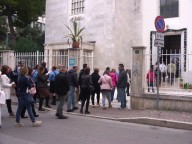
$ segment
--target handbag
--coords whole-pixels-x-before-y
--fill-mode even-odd
[[[31,78],[30,76],[29,78],[30,80],[33,84],[33,88],[32,86],[30,90],[29,88],[29,93],[32,95],[36,94],[37,91],[36,90],[35,84]]]
[[[30,90],[29,88],[29,93],[32,95],[36,94],[36,87],[34,86],[33,88],[32,86]]]

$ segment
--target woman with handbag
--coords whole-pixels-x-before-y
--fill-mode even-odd
[[[42,122],[40,121],[36,121],[32,112],[32,110],[31,103],[34,102],[34,101],[31,95],[28,91],[30,88],[31,90],[31,84],[28,77],[27,78],[28,72],[28,68],[26,67],[22,67],[20,70],[20,76],[18,80],[17,90],[18,92],[18,106],[16,116],[16,127],[20,127],[24,125],[21,123],[20,122],[20,118],[21,112],[24,106],[25,107],[26,105],[28,113],[32,122],[32,126],[34,127],[38,127]]]
[[[31,89],[29,89],[29,93],[33,96],[34,101],[35,101],[34,96],[36,93],[36,86],[32,79],[32,75],[33,69],[29,67],[28,70],[29,70],[28,75],[29,80],[31,85]],[[34,103],[31,103],[32,109],[32,110],[34,117],[39,117],[38,113],[37,115],[36,113]],[[25,112],[27,108],[26,106],[22,109],[21,114],[21,118],[27,118],[29,117],[25,116]]]
[[[83,113],[83,108],[86,100],[86,105],[85,114],[90,114],[90,112],[88,110],[89,106],[90,96],[91,93],[94,89],[91,77],[89,74],[90,74],[90,69],[91,68],[87,67],[84,69],[84,73],[81,77],[81,86],[82,102],[80,112],[81,113]]]
[[[100,85],[101,89],[102,97],[103,108],[104,110],[106,109],[105,104],[105,99],[107,98],[109,104],[109,108],[112,108],[111,101],[111,91],[113,86],[112,84],[112,80],[110,76],[109,75],[109,71],[106,70],[99,80],[98,83],[102,85]]]

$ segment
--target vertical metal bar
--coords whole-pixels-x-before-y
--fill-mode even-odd
[[[160,47],[157,47],[157,66],[158,64],[157,73],[157,110],[159,110],[159,71],[160,73],[159,66],[159,61],[160,61],[159,57],[159,53]]]

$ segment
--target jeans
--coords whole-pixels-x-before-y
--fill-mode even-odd
[[[126,96],[125,89],[123,88],[118,88],[119,90],[119,96],[121,104],[122,105],[119,107],[124,108],[126,107]]]
[[[20,117],[22,109],[26,106],[27,108],[28,113],[30,118],[33,123],[35,122],[35,120],[34,116],[32,112],[32,108],[30,103],[28,103],[27,99],[28,95],[26,94],[21,94],[18,98],[18,106],[16,114],[16,122],[19,123],[20,123]]]
[[[105,107],[105,99],[107,98],[109,105],[110,107],[111,105],[111,92],[109,91],[102,91],[102,99],[103,107]]]
[[[153,85],[154,87],[154,82],[148,82],[148,92],[150,92],[150,87],[152,87],[152,92],[154,92],[154,88]]]
[[[74,86],[70,86],[70,89],[68,95],[68,101],[67,110],[70,110],[71,108],[71,104],[73,107],[77,107],[75,105],[75,87]]]
[[[64,115],[63,114],[63,108],[66,97],[66,95],[59,95],[60,99],[59,104],[57,107],[56,115],[57,114],[60,116]]]
[[[113,87],[111,93],[111,102],[112,102],[114,98],[115,88],[116,87]]]

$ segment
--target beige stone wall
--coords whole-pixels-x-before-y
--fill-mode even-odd
[[[142,15],[139,13],[141,12],[138,5],[141,5],[140,0],[96,0],[85,0],[85,12],[81,16],[83,20],[80,21],[81,26],[85,26],[83,41],[96,41],[94,52],[94,67],[97,67],[103,70],[108,66],[112,67],[117,69],[119,63],[123,63],[126,67],[130,68],[132,56],[131,55],[131,46],[136,45],[141,45],[141,36],[139,31],[142,26],[138,29],[137,27],[140,23]],[[45,44],[64,42],[68,41],[63,37],[68,31],[64,24],[69,24],[69,22],[72,17],[69,12],[70,12],[70,0],[47,0],[46,8],[46,37]],[[137,5],[136,6],[135,1],[138,1]]]

